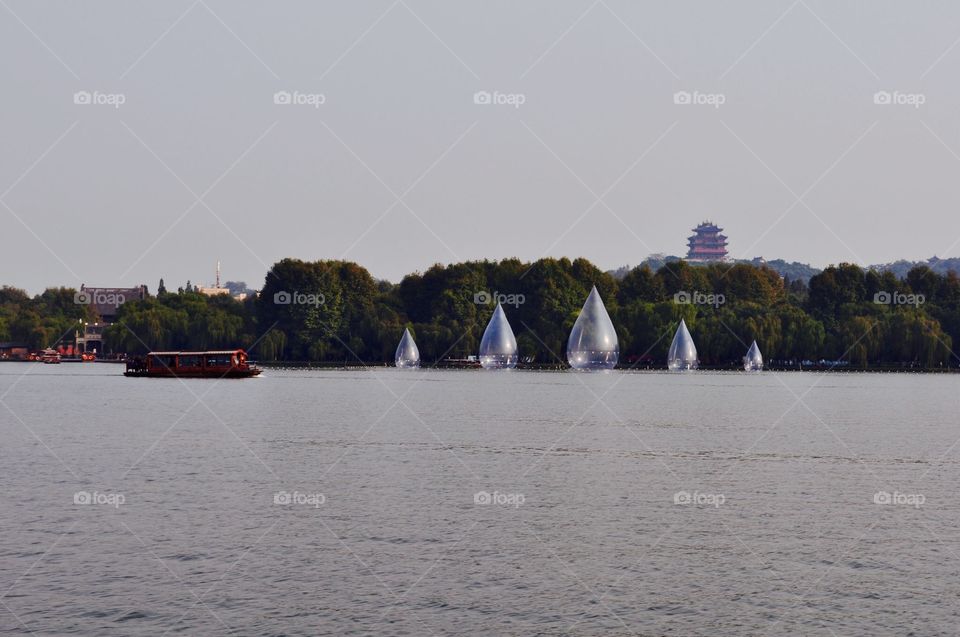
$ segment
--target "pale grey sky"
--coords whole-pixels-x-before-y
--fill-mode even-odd
[[[960,117],[960,5],[954,2],[829,2],[821,0],[730,2],[628,2],[623,0],[271,2],[169,0],[165,2],[0,0],[0,141],[1,282],[37,292],[47,285],[155,285],[211,282],[218,257],[225,277],[260,287],[268,265],[285,256],[307,259],[347,258],[392,281],[437,262],[503,257],[584,256],[605,269],[638,262],[651,252],[682,254],[690,228],[707,217],[725,227],[733,256],[781,258],[818,264],[960,256]],[[497,92],[504,104],[475,104],[477,91]],[[306,104],[274,103],[279,90]],[[675,104],[681,90],[704,104]],[[875,104],[876,91],[890,92],[892,104]],[[81,90],[103,104],[74,103]]]

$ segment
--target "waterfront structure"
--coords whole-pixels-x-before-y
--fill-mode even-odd
[[[78,328],[75,333],[75,353],[78,355],[90,353],[93,354],[103,354],[103,332],[105,324],[97,322],[92,323],[86,322],[82,322],[82,331]]]
[[[725,260],[728,254],[726,247],[728,237],[722,234],[723,229],[710,221],[705,221],[692,230],[695,234],[688,238],[688,249],[687,260],[700,262],[721,261]]]
[[[763,358],[756,341],[754,340],[743,359],[744,369],[746,371],[759,371],[763,369]]]
[[[514,368],[518,361],[518,349],[515,336],[503,310],[502,306],[499,302],[484,332],[479,349],[479,358],[481,366],[485,369],[507,369]]]
[[[408,328],[406,328],[396,350],[395,357],[395,364],[397,368],[403,369],[418,368],[420,364],[420,354],[415,342]]]
[[[615,368],[619,358],[619,348],[617,334],[597,289],[593,286],[569,335],[567,346],[567,360],[572,368],[578,370],[602,370]]]
[[[697,350],[691,335],[683,319],[681,319],[668,353],[668,369],[671,371],[680,371],[697,369],[699,362],[697,356]]]
[[[27,360],[29,353],[29,349],[27,343],[9,342],[0,342],[0,360]]]

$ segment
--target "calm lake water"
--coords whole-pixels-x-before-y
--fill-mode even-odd
[[[599,374],[455,371],[272,371],[251,380],[125,379],[120,366],[0,364],[0,633],[44,635],[465,635],[954,635],[960,618],[960,376],[858,374],[628,373]]]

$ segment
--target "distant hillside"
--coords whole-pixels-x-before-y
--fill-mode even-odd
[[[882,272],[889,271],[895,274],[899,278],[905,278],[908,272],[913,268],[917,266],[926,266],[935,272],[942,275],[952,271],[960,275],[960,258],[940,259],[937,257],[933,257],[925,261],[914,261],[900,260],[892,263],[869,266],[869,269]]]
[[[805,283],[809,282],[810,278],[820,273],[822,271],[809,265],[797,262],[790,262],[780,259],[765,261],[761,258],[750,260],[742,260],[737,262],[748,263],[756,266],[765,265],[777,272],[782,276],[793,281],[801,280]]]
[[[924,266],[928,267],[937,274],[944,275],[951,271],[960,276],[960,258],[941,259],[937,257],[933,257],[925,261],[917,261],[899,260],[891,263],[872,265],[866,269],[882,272],[888,271],[903,280],[911,269],[918,266]],[[781,259],[767,260],[758,258],[751,260],[735,260],[730,262],[751,264],[757,266],[765,265],[792,281],[800,280],[807,283],[811,277],[821,272],[821,270],[800,262],[787,262]],[[679,256],[659,254],[652,254],[639,265],[647,264],[654,272],[667,263],[682,260]],[[633,267],[625,265],[608,273],[618,280],[623,278]]]
[[[768,261],[761,258],[750,260],[734,260],[730,263],[747,263],[758,267],[764,265],[792,281],[800,280],[806,283],[813,276],[822,271],[809,265],[796,262],[787,262],[781,259],[777,259]],[[654,272],[665,264],[681,260],[679,256],[659,254],[652,254],[639,265],[648,265]],[[607,272],[618,280],[623,278],[633,268],[629,266],[623,266],[617,269]]]

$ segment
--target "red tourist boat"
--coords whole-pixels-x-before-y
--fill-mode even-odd
[[[245,378],[259,375],[261,370],[248,362],[248,356],[243,349],[196,352],[151,352],[144,358],[138,358],[128,361],[124,375],[130,377],[167,377],[190,378]]]

